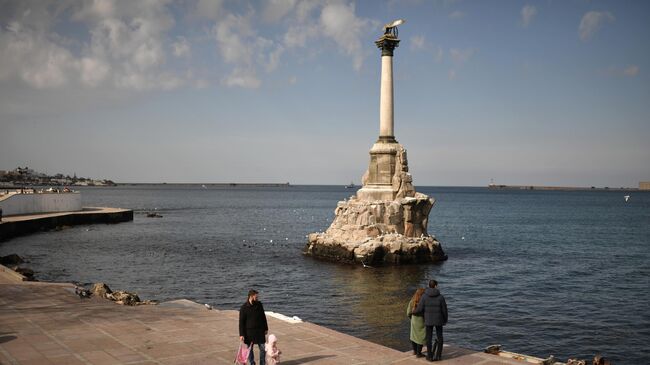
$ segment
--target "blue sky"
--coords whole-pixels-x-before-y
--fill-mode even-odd
[[[380,53],[374,44],[384,23],[400,17],[408,21],[400,29],[401,44],[395,53],[395,135],[408,151],[415,185],[485,185],[490,183],[593,186],[636,186],[640,180],[650,180],[650,4],[646,1],[272,1],[260,2],[238,1],[0,1],[0,170],[26,165],[48,173],[60,172],[128,182],[288,182],[299,184],[347,184],[351,180],[358,183],[368,164],[368,151],[378,134]]]

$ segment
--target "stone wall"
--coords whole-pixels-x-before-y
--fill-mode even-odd
[[[19,215],[41,213],[61,212],[78,211],[82,210],[81,194],[77,192],[56,193],[44,192],[42,193],[13,193],[6,196],[0,202],[0,207],[3,212],[3,216]]]

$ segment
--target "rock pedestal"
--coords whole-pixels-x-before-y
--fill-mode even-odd
[[[339,202],[335,211],[335,219],[325,232],[310,234],[304,251],[306,255],[337,261],[370,264],[403,264],[441,261],[447,258],[438,241],[427,233],[428,216],[435,200],[414,190],[408,164],[406,151],[394,138],[393,81],[392,61],[394,50],[399,44],[396,25],[403,24],[403,19],[384,26],[386,32],[375,43],[381,50],[380,123],[379,138],[370,151],[370,161],[368,169],[362,179],[362,188],[348,200]]]
[[[392,145],[381,149],[375,148],[379,142],[370,150],[371,158],[369,168],[363,178],[364,186],[348,200],[338,202],[333,223],[324,233],[311,233],[304,251],[307,255],[335,261],[353,263],[357,262],[370,265],[422,263],[441,261],[447,259],[439,242],[427,232],[428,217],[435,201],[426,195],[415,191],[412,184],[412,178],[408,171],[408,165],[405,149],[397,143],[384,143]],[[388,150],[396,152],[387,158],[377,158],[373,155],[377,150],[384,151]],[[388,173],[392,174],[388,180],[380,175]],[[389,165],[381,167],[381,162]]]

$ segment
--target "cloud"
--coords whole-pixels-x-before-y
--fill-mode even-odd
[[[172,44],[173,52],[173,54],[177,57],[187,57],[191,54],[191,49],[190,44],[186,38],[181,36],[177,38],[177,41]]]
[[[635,65],[631,65],[627,67],[627,68],[623,70],[623,74],[626,76],[628,76],[632,77],[638,75],[639,71],[639,67]]]
[[[194,15],[198,17],[213,20],[218,20],[223,12],[223,0],[197,0],[194,6]]]
[[[74,2],[22,1],[8,4],[9,13],[2,14],[9,19],[5,30],[0,28],[0,81],[19,79],[29,86],[38,89],[68,87],[98,88],[103,87],[138,90],[160,89],[165,90],[182,86],[186,81],[183,73],[166,66],[167,48],[176,56],[189,55],[189,42],[182,37],[170,47],[166,47],[169,31],[176,25],[166,1],[154,1],[118,2],[114,0],[95,0],[78,3]],[[54,24],[68,22],[79,32],[65,35],[58,33]]]
[[[448,15],[448,18],[454,20],[456,20],[461,19],[465,17],[465,13],[457,10],[458,11],[454,11]]]
[[[615,21],[615,17],[609,12],[588,11],[582,18],[580,23],[578,32],[579,36],[582,41],[587,41],[601,28],[604,23],[610,23]]]
[[[261,85],[261,81],[257,76],[257,68],[261,67],[270,73],[277,68],[284,50],[284,46],[277,42],[258,35],[252,24],[253,14],[249,13],[245,16],[230,14],[224,19],[216,23],[213,32],[221,55],[226,63],[234,66],[233,72],[224,79],[224,85],[248,88],[257,88]]]
[[[16,77],[33,87],[39,89],[53,88],[66,85],[74,75],[77,67],[73,55],[66,49],[56,44],[46,37],[43,33],[24,27],[19,22],[10,22],[6,31],[0,30],[0,76],[0,80],[8,80]]]
[[[424,50],[426,47],[426,41],[424,36],[422,35],[415,35],[410,38],[410,48],[413,50]]]
[[[537,10],[535,6],[530,5],[526,5],[522,8],[521,13],[521,24],[524,28],[528,27],[536,15],[537,14]]]
[[[359,70],[363,62],[363,49],[360,38],[363,29],[369,25],[367,21],[356,16],[354,4],[334,3],[327,3],[321,12],[320,21],[324,29],[325,34],[335,41],[338,46],[347,54],[352,57],[354,70]]]
[[[453,48],[449,50],[449,54],[451,59],[454,63],[458,65],[463,64],[470,60],[474,54],[475,50],[471,48],[463,49]]]
[[[235,68],[231,74],[227,76],[224,82],[228,86],[235,86],[244,88],[255,89],[261,85],[261,81],[256,77],[256,73],[254,69]]]
[[[293,10],[297,3],[297,0],[268,0],[265,5],[263,13],[263,19],[268,22],[274,23],[280,20]]]

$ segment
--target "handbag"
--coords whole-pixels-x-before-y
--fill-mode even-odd
[[[246,346],[243,342],[240,342],[239,348],[236,354],[236,357],[234,363],[238,365],[246,365],[248,360],[249,354],[253,347],[252,341],[250,346]]]

